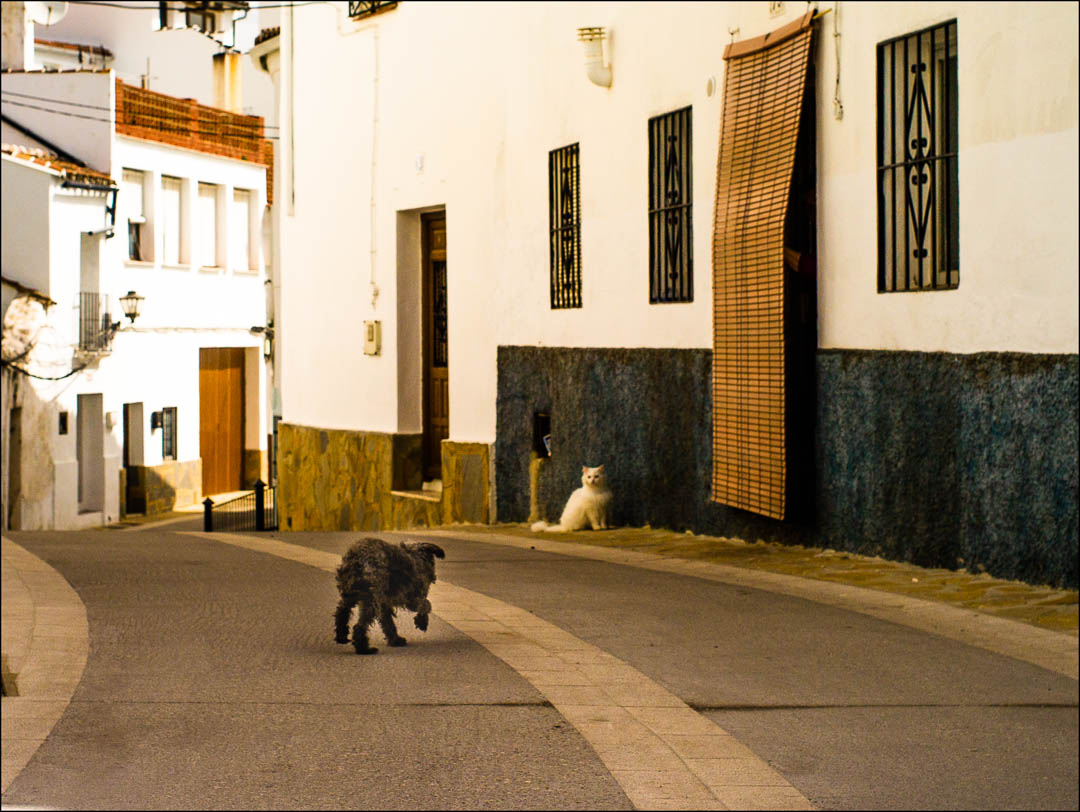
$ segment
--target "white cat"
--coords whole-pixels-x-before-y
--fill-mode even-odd
[[[535,532],[569,532],[583,529],[588,525],[594,530],[607,529],[608,510],[612,499],[612,493],[606,483],[603,465],[593,468],[582,466],[582,486],[573,492],[567,502],[558,524],[552,525],[542,521],[535,522],[530,528]]]

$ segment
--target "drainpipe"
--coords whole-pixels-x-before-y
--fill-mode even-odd
[[[610,87],[612,82],[612,71],[610,66],[604,66],[603,61],[602,43],[606,36],[605,28],[601,27],[584,27],[578,29],[578,40],[584,43],[585,55],[585,65],[586,75],[592,83],[602,87]]]

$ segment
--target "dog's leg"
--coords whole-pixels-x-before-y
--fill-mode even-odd
[[[405,646],[407,642],[405,638],[398,634],[394,621],[394,614],[392,608],[388,605],[384,604],[381,609],[379,620],[381,627],[389,645],[393,647]]]
[[[335,612],[335,639],[338,644],[347,644],[349,641],[349,633],[348,626],[352,610],[357,601],[355,596],[351,595],[342,597]]]
[[[370,646],[368,639],[368,628],[374,620],[375,615],[374,608],[369,601],[361,601],[358,622],[354,625],[352,633],[352,643],[357,654],[375,654],[379,649]]]

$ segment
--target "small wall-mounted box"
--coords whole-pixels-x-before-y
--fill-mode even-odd
[[[364,321],[364,353],[367,355],[379,355],[381,352],[381,321]]]

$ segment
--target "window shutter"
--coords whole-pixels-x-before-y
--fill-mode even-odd
[[[726,73],[718,163],[713,247],[714,296],[712,500],[777,519],[785,518],[787,467],[784,314],[784,227],[809,61],[813,13],[808,11],[802,18],[765,36],[729,45],[725,51]]]

